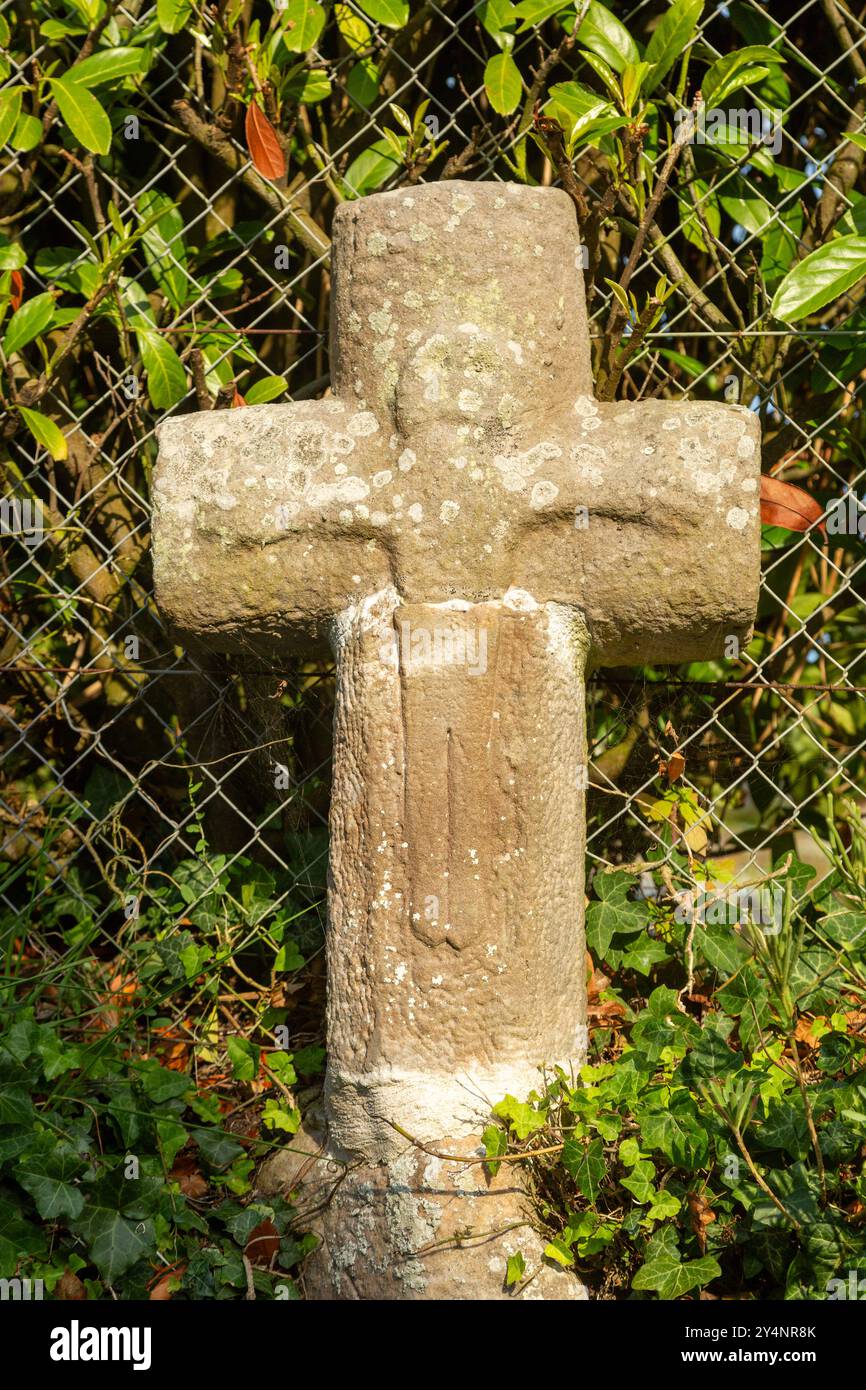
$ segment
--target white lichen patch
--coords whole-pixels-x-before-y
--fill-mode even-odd
[[[534,484],[530,497],[530,506],[535,510],[540,510],[550,505],[558,495],[559,491],[558,487],[550,481],[540,480]]]
[[[374,414],[369,411],[361,411],[351,417],[347,426],[349,433],[357,437],[365,437],[377,433],[379,429],[379,424]]]
[[[738,531],[743,530],[747,525],[749,521],[749,512],[745,509],[738,507],[734,507],[728,510],[726,517],[726,522],[729,527]]]
[[[401,453],[398,459],[398,467],[401,471],[406,472],[410,471],[417,459],[416,453],[412,449],[406,448]]]
[[[439,512],[440,521],[448,525],[455,520],[460,510],[460,504],[452,500],[446,500],[442,502]]]

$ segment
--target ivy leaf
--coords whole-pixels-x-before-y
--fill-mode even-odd
[[[87,1202],[82,1217],[70,1222],[70,1230],[84,1239],[87,1244],[91,1258],[105,1281],[111,1284],[133,1265],[154,1251],[156,1242],[153,1222],[149,1220],[130,1221],[121,1216],[115,1208],[100,1205],[98,1201]]]
[[[691,1259],[683,1264],[677,1251],[665,1246],[641,1267],[631,1281],[631,1289],[651,1289],[665,1300],[679,1298],[718,1277],[721,1272],[720,1263],[709,1254],[701,1259]]]
[[[640,1116],[640,1131],[643,1144],[646,1148],[660,1150],[675,1166],[691,1171],[703,1164],[707,1156],[708,1142],[706,1131],[701,1127],[697,1108],[687,1099],[667,1109],[642,1112]]]
[[[32,1196],[41,1217],[48,1222],[65,1218],[76,1219],[82,1212],[85,1202],[81,1188],[73,1184],[71,1179],[81,1173],[81,1158],[72,1150],[64,1145],[54,1151],[39,1155],[28,1154],[18,1166],[15,1176],[20,1186]]]
[[[574,1264],[574,1257],[567,1243],[561,1237],[556,1237],[553,1241],[549,1242],[542,1253],[544,1257],[553,1260],[567,1269]]]
[[[71,76],[51,79],[51,90],[63,120],[79,143],[91,152],[104,155],[109,152],[112,134],[110,120],[104,108],[86,87],[78,85]]]
[[[774,296],[771,307],[773,316],[788,323],[795,323],[818,311],[843,294],[866,275],[866,236],[851,235],[837,238],[818,248],[793,267],[783,279]]]
[[[508,115],[518,106],[522,92],[522,81],[519,70],[509,53],[503,52],[494,56],[487,62],[484,72],[484,83],[491,105],[496,112],[502,115]]]
[[[35,1112],[29,1095],[25,1087],[12,1083],[5,1082],[0,1084],[0,1124],[8,1125],[25,1126],[31,1125],[35,1117]]]
[[[641,1159],[634,1166],[628,1176],[620,1179],[620,1185],[632,1193],[638,1203],[642,1204],[650,1202],[655,1193],[653,1182],[656,1175],[654,1164],[649,1160]]]
[[[495,1176],[501,1166],[497,1159],[507,1152],[508,1140],[506,1131],[499,1126],[489,1125],[483,1130],[482,1139],[488,1160],[484,1165],[491,1176]]]
[[[518,1251],[508,1258],[506,1268],[506,1287],[512,1287],[521,1281],[526,1271],[526,1263],[522,1252]]]
[[[562,1155],[562,1164],[573,1178],[584,1197],[595,1203],[606,1173],[603,1140],[594,1138],[587,1146],[572,1137],[565,1140]]]
[[[537,1110],[527,1103],[519,1101],[508,1093],[504,1100],[493,1106],[492,1113],[498,1117],[507,1120],[518,1139],[525,1140],[534,1132],[543,1127],[546,1122],[546,1111]]]
[[[631,899],[628,895],[633,881],[626,872],[620,870],[613,873],[599,873],[593,883],[593,890],[600,901],[592,903],[586,913],[587,942],[590,948],[600,959],[604,957],[616,932],[632,935],[643,930],[646,924],[647,908],[644,902]]]

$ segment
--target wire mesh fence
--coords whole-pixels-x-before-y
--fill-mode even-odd
[[[846,526],[766,527],[761,608],[754,642],[726,659],[676,669],[600,670],[591,683],[590,855],[597,865],[639,861],[673,821],[692,834],[689,853],[754,873],[792,849],[805,856],[810,834],[862,801],[864,743],[859,485],[863,469],[861,394],[866,352],[858,276],[804,323],[771,313],[770,300],[793,267],[834,236],[860,237],[865,65],[863,17],[831,0],[692,6],[694,29],[650,109],[627,96],[628,72],[666,15],[665,3],[611,4],[635,54],[593,7],[486,0],[480,5],[373,0],[329,6],[73,0],[65,7],[4,5],[2,275],[8,309],[39,301],[50,317],[31,338],[4,343],[4,426],[2,900],[17,954],[27,933],[37,933],[41,960],[80,977],[84,1017],[104,1007],[101,968],[115,993],[148,962],[147,926],[185,962],[178,974],[198,989],[197,915],[220,883],[219,925],[233,964],[283,1017],[292,940],[312,955],[324,915],[332,676],[326,664],[263,667],[176,648],[155,607],[149,565],[149,487],[157,423],[168,414],[319,395],[328,390],[329,222],[341,200],[440,177],[560,182],[566,170],[587,240],[587,293],[597,367],[604,370],[622,271],[640,240],[626,299],[633,350],[615,386],[621,398],[737,399],[762,416],[766,471],[809,490],[826,510],[844,503]],[[642,238],[647,203],[666,166],[676,117],[710,73],[724,118],[720,134],[688,145]],[[128,66],[85,87],[110,114],[110,142],[77,126],[58,76],[111,50],[134,54]],[[257,101],[278,133],[288,172],[270,180],[256,170],[242,118]],[[647,328],[640,311],[664,277],[664,315]],[[719,60],[746,51],[729,92],[719,83]],[[264,941],[276,964],[263,984],[249,952]],[[308,1042],[322,1035],[312,1011],[299,1031]],[[560,134],[545,134],[539,116],[558,119]],[[732,112],[761,123],[732,130]],[[76,947],[95,940],[97,962]]]

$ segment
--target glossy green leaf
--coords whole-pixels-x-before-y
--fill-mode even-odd
[[[508,115],[516,108],[521,98],[523,88],[520,73],[510,53],[504,52],[494,56],[487,62],[484,72],[484,86],[493,109],[500,114]]]
[[[3,339],[3,351],[7,358],[24,347],[47,329],[54,318],[55,306],[54,296],[50,292],[46,291],[23,303],[10,320]]]
[[[24,87],[16,87],[0,90],[0,148],[8,143],[17,125],[21,109]]]
[[[148,396],[155,409],[166,410],[177,404],[186,395],[187,379],[183,365],[174,349],[163,336],[153,329],[136,326],[135,333],[147,377]]]
[[[358,7],[371,19],[376,23],[389,28],[400,29],[406,24],[409,16],[409,7],[408,0],[358,0]]]
[[[105,155],[109,151],[112,133],[108,115],[100,103],[87,88],[77,85],[71,76],[51,79],[51,89],[64,122],[78,142],[91,152]]]
[[[118,47],[101,49],[75,66],[71,73],[76,85],[89,88],[130,75],[145,72],[148,62],[148,53],[146,49],[137,47]]]
[[[345,183],[351,191],[360,196],[374,191],[379,188],[396,173],[400,166],[395,159],[391,146],[384,140],[377,140],[352,161],[343,177]]]
[[[645,61],[653,66],[643,79],[642,90],[645,96],[651,96],[670,71],[687,46],[694,34],[703,9],[704,0],[675,0],[655,27],[644,54]]]
[[[47,449],[52,458],[56,461],[64,460],[68,455],[68,445],[64,436],[56,424],[48,417],[34,409],[18,406],[18,411],[24,423],[35,440]]]
[[[180,32],[187,24],[192,17],[193,11],[191,0],[157,0],[157,19],[160,27],[164,32],[172,34]]]
[[[325,10],[314,0],[288,0],[286,7],[280,14],[280,22],[282,30],[282,41],[286,49],[291,52],[305,52],[316,44],[325,23]]]
[[[640,62],[640,53],[634,40],[619,19],[597,0],[592,0],[578,32],[578,39],[581,44],[603,59],[615,72],[621,73],[627,64]]]
[[[284,394],[287,389],[287,382],[283,376],[273,375],[261,379],[244,390],[244,395],[248,405],[251,406],[268,402]]]
[[[795,265],[785,277],[775,293],[771,308],[775,317],[787,323],[795,323],[818,311],[853,287],[866,273],[866,236],[851,235],[838,238],[820,247]]]
[[[751,45],[719,58],[713,63],[701,82],[701,93],[707,110],[719,107],[729,96],[743,87],[766,76],[770,66],[784,63],[784,56],[776,49],[763,45]]]

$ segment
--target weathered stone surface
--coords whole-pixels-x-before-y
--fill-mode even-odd
[[[577,232],[571,203],[559,190],[447,181],[344,204],[335,217],[331,399],[185,417],[163,424],[155,489],[155,569],[160,606],[179,631],[229,651],[315,649],[327,641],[335,655],[338,687],[331,827],[327,1113],[331,1151],[359,1165],[328,1206],[323,1250],[310,1269],[310,1288],[337,1297],[502,1296],[499,1250],[495,1277],[466,1246],[420,1266],[416,1288],[392,1273],[399,1252],[387,1213],[413,1196],[415,1219],[447,1233],[455,1208],[481,1218],[493,1198],[455,1193],[455,1173],[407,1146],[392,1124],[437,1147],[474,1146],[489,1103],[538,1085],[540,1064],[580,1065],[584,1052],[583,913],[584,674],[589,665],[690,659],[723,654],[726,637],[747,638],[756,607],[759,564],[759,423],[750,411],[713,403],[600,405],[593,400]],[[580,1297],[574,1277],[548,1269],[533,1285],[541,1296]],[[338,1253],[362,1226],[370,1227],[370,1260],[357,1239],[352,1262]],[[522,1199],[516,1187],[495,1199],[513,1212]]]

